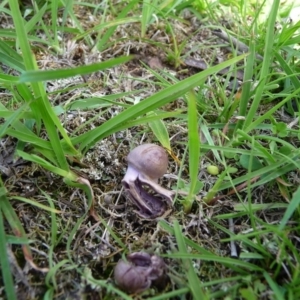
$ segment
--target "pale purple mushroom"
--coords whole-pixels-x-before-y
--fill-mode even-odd
[[[114,270],[114,279],[117,286],[124,291],[130,294],[135,294],[140,293],[144,291],[149,288],[152,284],[156,285],[156,281],[159,281],[160,285],[163,283],[165,284],[167,277],[165,273],[166,269],[166,266],[162,258],[156,255],[151,255],[147,253],[143,252],[135,252],[127,256],[127,261],[121,259],[117,264]]]
[[[164,148],[161,147],[154,144],[143,144],[133,149],[129,154],[127,158],[128,164],[128,168],[124,178],[123,178],[122,183],[131,201],[139,209],[135,212],[143,218],[155,218],[160,216],[167,210],[168,206],[172,205],[175,192],[165,189],[158,184],[158,179],[166,173],[168,164],[168,156]]]

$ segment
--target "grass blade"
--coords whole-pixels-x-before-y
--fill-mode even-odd
[[[11,300],[17,299],[14,287],[14,284],[10,266],[9,259],[7,253],[7,248],[6,250],[7,245],[6,236],[4,228],[4,222],[2,212],[2,205],[0,204],[0,254],[0,259],[1,271],[3,278],[5,291],[7,299],[13,299]],[[1,195],[0,198],[0,203],[4,203],[2,202],[4,201],[8,201],[5,195]]]
[[[169,136],[167,129],[164,123],[161,119],[157,119],[148,123],[149,125],[149,126],[156,137],[163,147],[164,147],[168,150],[171,151],[171,148]],[[157,115],[153,113],[149,113],[148,116],[156,116],[159,117],[159,115],[157,116]]]
[[[283,296],[281,291],[280,291],[278,286],[273,280],[267,272],[265,272],[263,273],[266,280],[269,284],[272,289],[277,300],[284,300],[285,298]]]
[[[181,229],[177,220],[175,220],[174,223],[174,231],[179,250],[180,252],[185,254],[187,259],[183,260],[184,271],[186,272],[189,285],[190,288],[194,299],[204,299],[202,300],[208,299],[206,295],[204,293],[202,289],[202,285],[200,281],[195,272],[194,268],[190,259],[189,258],[189,253],[187,253],[187,249],[184,240]]]
[[[279,230],[283,230],[285,227],[288,221],[293,214],[296,209],[299,208],[300,204],[300,188],[299,186],[297,190],[294,194],[282,219],[279,226]]]
[[[195,190],[198,180],[199,165],[200,151],[200,140],[199,136],[197,114],[196,97],[193,91],[190,91],[186,97],[188,104],[188,138],[189,160],[189,168],[190,186],[189,193],[186,199],[182,203],[184,207],[185,212],[190,212],[194,199],[195,194]]]
[[[50,80],[54,80],[71,77],[79,75],[83,75],[92,73],[101,70],[107,69],[122,63],[126,63],[132,59],[132,56],[122,56],[120,57],[103,62],[74,68],[67,69],[53,70],[46,70],[26,71],[21,74],[19,78],[19,82],[40,82]]]
[[[268,21],[268,25],[266,35],[264,54],[264,59],[262,64],[259,82],[259,86],[256,91],[254,99],[248,112],[245,120],[243,128],[248,131],[248,126],[252,123],[261,100],[267,78],[269,74],[269,69],[273,55],[274,32],[274,28],[276,20],[279,5],[280,1],[278,0],[274,0]]]

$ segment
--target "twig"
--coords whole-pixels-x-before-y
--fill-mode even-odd
[[[212,33],[224,40],[233,44],[237,49],[239,51],[243,53],[248,52],[250,51],[248,46],[242,42],[238,40],[234,37],[230,35],[226,32],[220,29],[215,29],[217,30],[212,30]],[[261,55],[257,54],[256,53],[256,58],[260,60],[263,60],[263,58]]]
[[[291,122],[287,125],[287,128],[291,129],[293,127],[299,122],[299,117],[296,118]]]
[[[234,241],[232,240],[230,240],[231,257],[236,258],[238,258],[238,255],[236,245]],[[229,227],[229,231],[231,231],[234,235],[234,225],[233,220],[231,217],[229,220],[228,218]]]
[[[185,59],[184,62],[187,66],[189,66],[203,70],[207,69],[208,67],[207,63],[205,61],[201,60],[197,60],[193,58],[189,57]],[[233,70],[229,68],[231,67],[227,67],[216,73],[218,74],[225,75],[229,73],[231,73],[231,77],[238,78],[236,79],[243,80],[244,74],[244,72],[240,70]]]
[[[14,254],[9,246],[7,246],[6,249],[7,249],[7,253],[12,272],[18,282],[22,282],[27,288],[31,289],[27,276],[24,273],[20,267]]]

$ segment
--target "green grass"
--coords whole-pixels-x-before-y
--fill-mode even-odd
[[[150,299],[300,299],[299,213],[300,209],[299,169],[300,165],[299,136],[299,64],[300,20],[289,22],[284,19],[291,11],[292,7],[277,0],[267,4],[242,1],[109,1],[37,1],[32,5],[13,0],[4,0],[0,5],[0,12],[7,24],[0,29],[0,119],[1,154],[0,209],[0,232],[1,298],[17,299],[22,295],[48,299],[98,297],[105,299],[132,299],[135,295],[127,295],[113,284],[113,268],[122,255],[143,250],[155,253],[165,258],[169,282],[161,289],[151,288],[143,295]],[[170,154],[169,175],[161,181],[165,187],[177,190],[173,211],[156,221],[140,221],[132,211],[132,206],[125,202],[121,183],[126,167],[126,156],[131,148],[146,141],[161,144]],[[235,43],[213,38],[212,29],[220,29],[249,47],[248,53],[238,53]],[[204,60],[209,66],[204,70],[188,68],[183,61],[191,55]],[[244,78],[237,91],[226,89],[238,70],[243,70]],[[148,65],[152,57],[158,58],[166,69],[151,69]],[[239,258],[230,258],[230,252],[233,243],[239,247]],[[216,166],[220,172],[217,176],[205,171],[210,164]],[[229,66],[231,71],[221,77],[218,72]],[[228,228],[229,219],[234,221],[234,232]],[[23,276],[28,278],[29,285],[24,284]]]

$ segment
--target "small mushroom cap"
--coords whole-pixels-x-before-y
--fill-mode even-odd
[[[148,272],[147,268],[136,266],[130,262],[122,260],[119,260],[114,270],[114,278],[117,285],[124,291],[131,294],[134,293],[139,293],[145,290],[150,287],[152,281],[148,277]]]
[[[168,156],[164,148],[154,144],[142,144],[131,151],[128,155],[127,159],[128,165],[135,169],[142,174],[152,179],[156,180],[161,177],[166,173],[168,165]]]
[[[130,294],[135,294],[140,293],[144,291],[150,287],[153,282],[154,286],[160,287],[158,286],[164,287],[167,279],[167,275],[165,274],[166,266],[162,258],[156,255],[152,255],[145,252],[136,252],[128,255],[126,261],[122,259],[118,261],[118,262],[114,269],[114,279],[117,286],[124,291]]]

